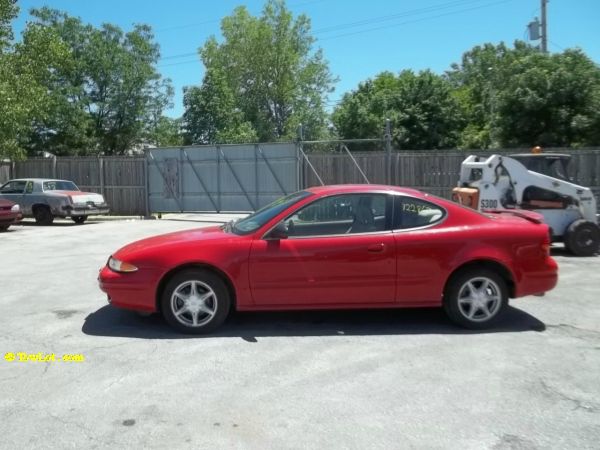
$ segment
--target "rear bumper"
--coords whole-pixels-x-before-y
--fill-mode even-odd
[[[0,225],[8,225],[15,224],[21,221],[23,216],[21,212],[17,213],[11,213],[0,214]]]
[[[515,297],[521,297],[529,295],[540,295],[553,289],[558,284],[558,266],[556,262],[552,257],[548,256],[541,267],[531,268],[522,272],[515,286]]]

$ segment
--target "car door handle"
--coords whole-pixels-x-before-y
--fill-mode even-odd
[[[371,253],[379,253],[384,251],[385,249],[385,244],[381,243],[377,244],[374,244],[369,246],[367,250]]]

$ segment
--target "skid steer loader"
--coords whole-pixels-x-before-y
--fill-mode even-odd
[[[550,227],[552,241],[562,241],[571,253],[581,256],[592,256],[600,251],[600,228],[597,222],[596,200],[590,188],[577,185],[568,176],[567,168],[571,155],[535,152],[537,153],[512,155],[508,157],[495,154],[485,158],[471,155],[462,162],[458,186],[453,189],[453,200],[483,212],[504,209],[515,209],[532,210],[544,216],[544,222]]]

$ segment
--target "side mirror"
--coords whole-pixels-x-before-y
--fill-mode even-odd
[[[280,222],[273,228],[271,230],[265,237],[267,239],[275,240],[286,239],[288,238],[288,227],[284,221]]]

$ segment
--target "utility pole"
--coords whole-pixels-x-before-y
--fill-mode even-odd
[[[547,53],[547,4],[548,0],[541,0],[541,49],[543,53]]]

